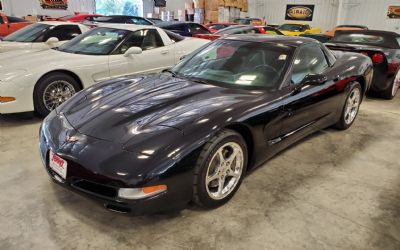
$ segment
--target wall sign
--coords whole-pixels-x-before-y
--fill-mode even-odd
[[[400,6],[389,6],[387,16],[391,19],[400,19]]]
[[[308,21],[312,21],[314,12],[315,5],[287,5],[285,17],[285,20],[289,20]]]
[[[39,0],[40,4],[43,9],[59,9],[66,10],[68,7],[68,0]]]

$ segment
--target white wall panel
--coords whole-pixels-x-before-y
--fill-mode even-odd
[[[249,16],[261,18],[265,16],[268,23],[275,23],[280,24],[288,21],[284,19],[287,4],[315,4],[315,11],[313,20],[310,24],[316,27],[321,27],[323,31],[330,29],[337,24],[339,0],[249,0]],[[339,20],[339,24],[351,24],[366,25],[372,29],[377,29],[395,31],[400,33],[400,19],[390,19],[386,16],[389,5],[400,5],[400,0],[343,0],[342,18]]]
[[[388,6],[393,5],[400,6],[400,0],[346,0],[344,6],[344,20],[341,22],[348,24],[354,24],[365,25],[372,29],[379,29],[393,31],[400,33],[400,19],[389,19],[387,16]]]
[[[324,30],[326,30],[330,28],[336,24],[337,13],[338,7],[338,0],[250,0],[249,3],[249,15],[261,18],[265,17],[268,23],[273,23],[280,24],[289,21],[285,19],[286,4],[314,4],[315,6],[313,21],[309,22],[311,26],[320,27]]]
[[[75,12],[82,12],[95,13],[95,0],[68,0],[69,6],[68,10],[44,10],[40,5],[38,0],[2,0],[4,12],[15,16],[24,16],[29,14],[34,15],[47,15],[55,17],[63,16],[71,14]]]

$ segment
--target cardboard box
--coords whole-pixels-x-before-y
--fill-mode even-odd
[[[29,15],[28,16],[24,16],[23,19],[24,19],[31,22],[38,22],[39,20],[37,16],[33,16]]]

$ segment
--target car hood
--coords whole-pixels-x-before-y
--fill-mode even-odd
[[[27,50],[31,49],[32,45],[32,43],[24,42],[15,42],[1,41],[0,44],[0,52],[5,52],[15,50],[25,49]]]
[[[222,116],[224,109],[231,108],[240,103],[248,103],[261,93],[247,90],[226,88],[205,84],[198,83],[161,73],[159,74],[136,76],[111,81],[93,86],[70,100],[60,107],[58,111],[63,113],[71,125],[78,131],[83,134],[106,140],[126,144],[134,135],[151,134],[163,127],[173,128],[184,133],[186,127],[203,123]]]
[[[81,55],[69,53],[62,52],[52,49],[47,50],[19,50],[0,53],[0,75],[5,74],[16,69],[29,70],[33,70],[36,68],[49,68],[50,66],[55,67],[65,68],[66,62],[69,61],[73,61],[80,62],[84,57],[88,57],[88,55]]]

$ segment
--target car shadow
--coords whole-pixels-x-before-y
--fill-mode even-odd
[[[25,112],[27,113],[7,114],[0,114],[0,127],[14,127],[20,125],[29,125],[37,123],[42,121],[42,118],[38,117],[34,112]]]

